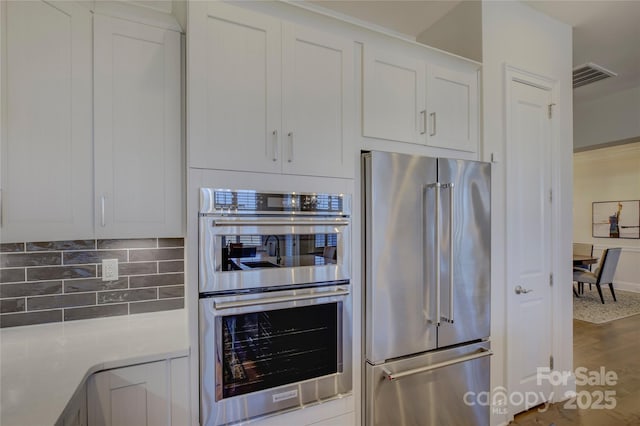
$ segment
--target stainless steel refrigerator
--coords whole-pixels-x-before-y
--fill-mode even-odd
[[[489,425],[489,408],[481,392],[489,392],[490,353],[490,164],[486,163],[381,152],[362,153],[364,196],[365,311],[364,416],[366,425]]]

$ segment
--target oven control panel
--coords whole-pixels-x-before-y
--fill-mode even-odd
[[[291,192],[287,193],[262,192],[251,190],[232,190],[201,188],[201,213],[236,214],[276,214],[280,213],[289,214],[317,214],[337,216],[349,216],[350,196],[343,194],[308,193]]]

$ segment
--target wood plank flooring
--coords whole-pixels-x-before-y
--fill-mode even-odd
[[[616,407],[612,409],[567,409],[564,402],[551,405],[545,413],[539,413],[536,408],[517,415],[511,425],[535,426],[533,425],[558,426],[571,425],[592,426],[640,425],[640,314],[630,317],[602,324],[594,324],[574,319],[574,368],[585,367],[589,370],[599,370],[602,365],[609,371],[615,371],[619,377],[616,386],[594,386],[586,385],[577,387],[576,392],[585,391],[591,395],[596,390],[615,390]]]

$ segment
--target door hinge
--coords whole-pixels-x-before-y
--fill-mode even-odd
[[[548,118],[551,119],[552,119],[553,110],[553,106],[557,105],[554,103],[552,103],[548,105]]]
[[[552,286],[553,286],[553,274],[550,274],[549,277],[549,285]]]
[[[554,366],[554,359],[553,355],[550,355],[549,360],[550,370],[553,370]]]

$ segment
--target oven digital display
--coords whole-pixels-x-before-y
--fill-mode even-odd
[[[338,313],[340,302],[227,316],[221,320],[223,357],[222,363],[223,391],[223,398],[231,397],[323,376],[338,372],[338,341],[339,332]]]

